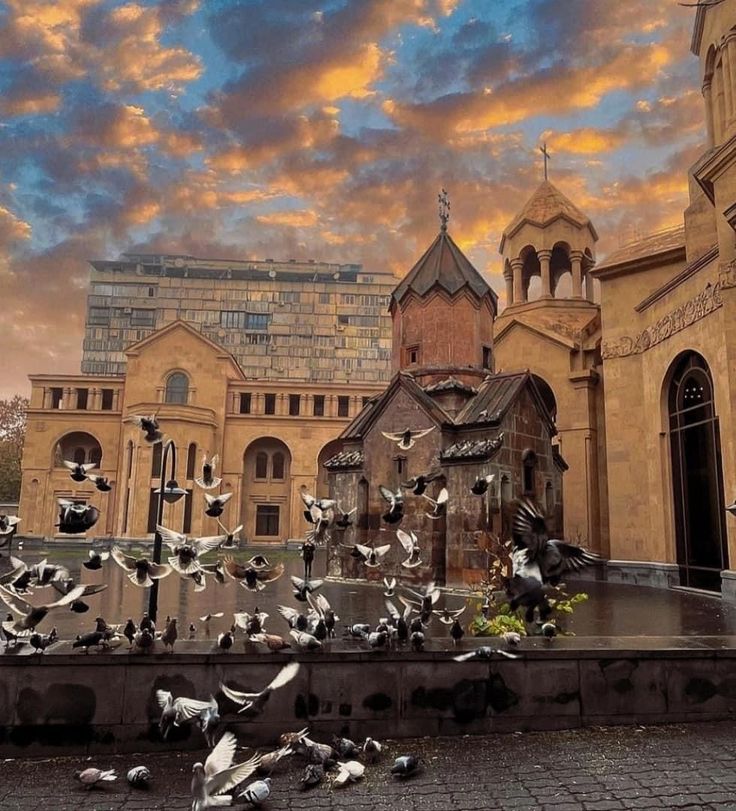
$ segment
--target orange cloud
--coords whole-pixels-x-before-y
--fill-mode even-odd
[[[282,226],[292,228],[302,228],[314,226],[318,221],[317,214],[311,210],[288,210],[260,215],[255,218],[261,225]]]
[[[588,155],[615,150],[627,142],[628,137],[625,132],[611,129],[600,129],[588,127],[564,132],[546,131],[542,136],[552,151],[565,152],[575,154]]]

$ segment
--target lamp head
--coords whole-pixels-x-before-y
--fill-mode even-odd
[[[186,495],[187,491],[179,487],[176,480],[173,479],[168,481],[163,488],[159,488],[154,491],[157,494],[162,494],[164,501],[171,504],[175,503],[181,499],[181,497]]]

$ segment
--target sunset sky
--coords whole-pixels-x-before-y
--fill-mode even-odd
[[[704,131],[697,59],[688,52],[694,11],[669,0],[151,0],[137,3],[97,0],[6,0],[0,3],[0,324],[3,352],[0,396],[29,392],[27,373],[79,372],[89,258],[114,258],[127,249],[237,258],[322,259],[405,273],[437,231],[436,196],[441,185],[448,189],[452,205],[451,234],[502,295],[498,248],[501,231],[543,177],[538,145],[546,140],[551,152],[550,179],[591,217],[599,233],[598,257],[641,234],[679,223],[687,200],[687,169],[701,151]]]

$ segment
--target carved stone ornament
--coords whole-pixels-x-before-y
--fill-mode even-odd
[[[602,345],[602,359],[623,357],[640,354],[686,328],[722,306],[721,289],[736,287],[736,263],[732,262],[720,267],[718,280],[715,284],[708,282],[703,291],[673,310],[645,329],[634,338],[626,336],[610,341],[604,341]]]

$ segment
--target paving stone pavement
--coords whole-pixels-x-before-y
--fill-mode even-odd
[[[545,811],[605,811],[617,809],[671,809],[736,810],[736,733],[732,722],[655,727],[613,727],[557,732],[388,741],[380,763],[367,768],[364,780],[342,789],[323,785],[307,792],[299,791],[300,762],[296,757],[273,775],[272,794],[263,811],[305,810],[396,811],[448,811],[541,809]],[[91,759],[67,757],[0,761],[0,811],[47,809],[59,811],[141,811],[190,808],[189,786],[192,763],[207,753],[186,752],[155,755],[100,756]],[[74,771],[91,765],[119,770],[119,781],[89,792],[73,779]],[[404,782],[393,780],[387,772],[396,754],[417,752],[425,761],[423,772]],[[128,768],[141,763],[148,765],[155,777],[150,791],[130,789],[123,777]]]

